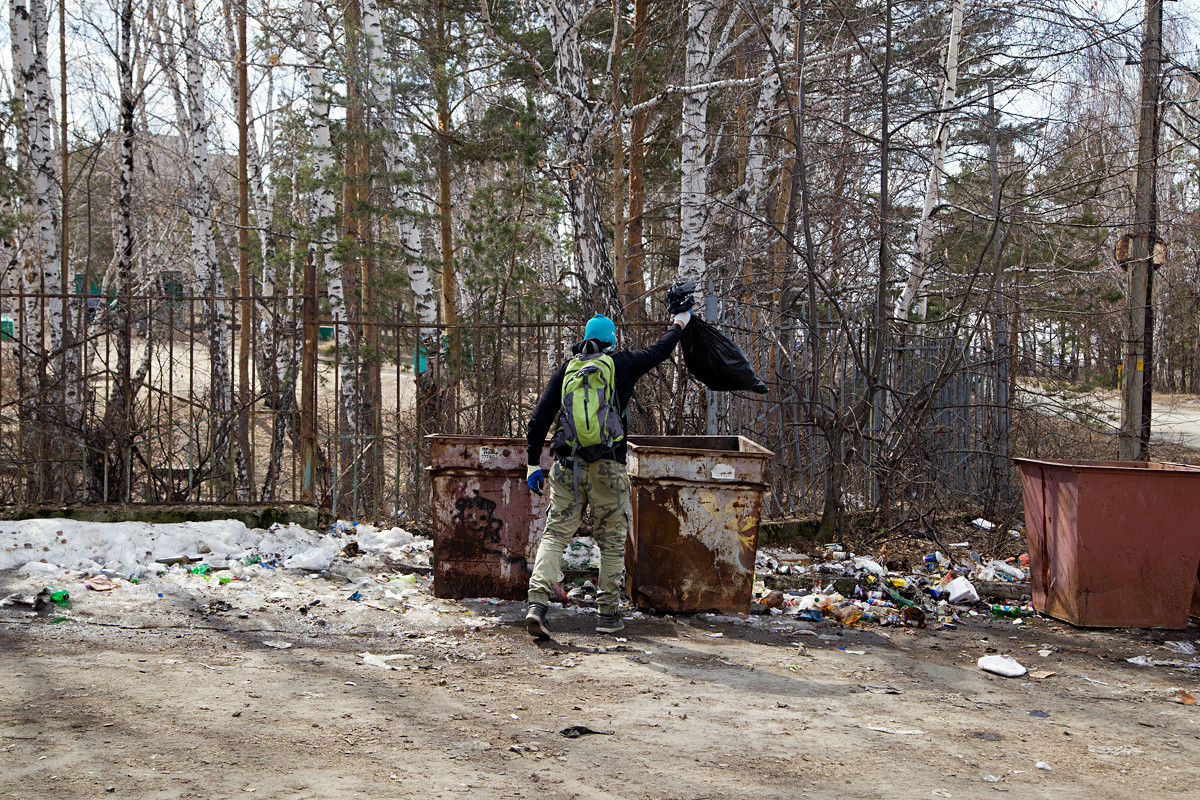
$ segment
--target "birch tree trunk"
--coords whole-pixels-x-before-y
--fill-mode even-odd
[[[708,157],[707,119],[709,96],[708,91],[689,91],[682,96],[680,182],[680,252],[678,274],[680,280],[695,280],[701,296],[705,289],[704,279],[706,275],[705,235],[708,221],[707,197]],[[684,84],[690,86],[708,83],[711,73],[711,38],[716,15],[715,0],[693,0],[688,4],[685,40]]]
[[[583,65],[580,27],[593,4],[590,0],[539,0],[539,10],[550,35],[555,58],[556,85],[564,97],[566,116],[565,141],[568,159],[568,189],[574,237],[574,250],[582,299],[587,309],[605,313],[616,318],[621,315],[598,202],[592,135],[594,115]]]
[[[940,185],[948,143],[951,112],[956,96],[959,45],[963,22],[963,0],[953,0],[950,30],[946,54],[945,71],[940,109],[935,129],[931,164],[927,179],[922,215],[919,222],[913,259],[905,286],[894,307],[894,317],[902,324],[907,321],[914,302],[927,283],[928,262],[933,232],[932,214],[940,199]],[[919,321],[925,318],[928,301],[923,295],[919,301],[916,316]]]
[[[55,162],[51,112],[53,101],[48,70],[48,21],[44,0],[13,0],[10,18],[13,34],[15,95],[23,100],[24,134],[20,139],[28,145],[29,198],[22,208],[33,230],[22,250],[21,276],[27,295],[25,321],[35,357],[30,360],[39,389],[36,395],[45,398],[47,407],[39,410],[40,450],[52,444],[55,453],[71,458],[68,452],[82,427],[83,396],[81,390],[79,354],[75,347],[74,325],[65,305],[65,270],[61,240],[61,190]],[[40,482],[44,501],[58,495],[56,488],[64,478],[63,470],[52,468],[50,452],[45,454]],[[48,332],[50,351],[44,347]]]
[[[419,323],[419,341],[414,353],[414,373],[417,389],[419,436],[440,430],[440,391],[435,378],[439,371],[436,362],[441,356],[437,325],[437,303],[432,277],[423,254],[420,231],[416,223],[416,200],[407,186],[396,179],[405,169],[405,154],[411,148],[408,138],[399,124],[395,83],[388,77],[380,16],[375,0],[362,0],[362,17],[369,68],[368,86],[383,129],[382,148],[395,217],[396,232],[413,296],[413,309]]]
[[[229,388],[233,385],[229,358],[231,333],[229,312],[225,300],[225,289],[217,258],[212,216],[212,187],[208,155],[208,124],[203,69],[199,47],[194,3],[183,0],[183,49],[185,57],[191,159],[190,164],[191,199],[189,205],[192,262],[196,281],[202,292],[210,298],[207,302],[212,416],[211,437],[212,476],[224,479],[224,486],[231,491],[236,484],[235,463],[230,452],[234,422]]]
[[[134,119],[136,103],[133,86],[133,0],[122,0],[119,15],[119,36],[117,59],[119,106],[118,181],[115,215],[116,234],[113,282],[117,296],[111,325],[115,332],[116,368],[102,424],[97,430],[89,432],[92,458],[89,479],[89,493],[93,498],[108,501],[128,500],[132,474],[132,423],[134,390],[131,359],[131,325],[134,258],[134,246],[132,222],[132,202],[134,159]]]
[[[644,161],[646,128],[649,110],[643,109],[634,112],[630,124],[628,183],[628,216],[626,227],[628,241],[626,251],[625,283],[618,287],[623,308],[630,319],[636,322],[644,316],[644,247],[643,242],[645,195],[644,185],[645,171]],[[633,63],[631,79],[630,105],[636,107],[646,101],[646,79],[643,61],[647,46],[648,8],[649,0],[634,0]]]
[[[767,59],[767,73],[760,89],[759,97],[749,137],[746,162],[744,191],[740,193],[741,212],[748,217],[758,214],[764,191],[767,185],[766,163],[770,142],[770,133],[782,86],[779,69],[771,69],[771,60],[777,57],[782,61],[787,38],[787,24],[790,16],[784,0],[776,0],[772,7],[771,23]],[[750,240],[754,225],[748,220],[742,224],[745,236],[742,246],[745,253],[750,253]]]
[[[331,318],[335,331],[336,346],[340,354],[339,369],[339,409],[343,434],[358,430],[357,407],[357,376],[353,361],[346,356],[354,352],[354,331],[350,325],[343,280],[343,268],[335,250],[338,221],[336,217],[336,196],[330,184],[334,167],[329,120],[328,90],[324,80],[322,55],[317,36],[316,15],[312,0],[305,0],[303,7],[305,35],[305,51],[308,62],[308,78],[312,116],[312,136],[317,183],[314,193],[314,220],[317,230],[317,241],[311,244],[323,257],[323,270]],[[337,473],[347,466],[343,463],[334,468]]]

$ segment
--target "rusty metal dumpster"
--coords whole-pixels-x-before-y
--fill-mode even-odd
[[[767,462],[774,453],[741,436],[694,437],[661,437],[631,436],[628,463],[631,480],[634,523],[626,553],[627,589],[633,604],[666,612],[747,612],[751,604],[758,530]]]
[[[1200,559],[1200,468],[1187,465],[1128,462],[1055,462],[1015,458],[1021,470],[1030,561],[1032,600],[1037,610],[1079,626],[1184,628],[1187,622]]]
[[[444,598],[489,597],[514,600],[525,599],[536,549],[546,517],[546,499],[531,492],[526,485],[526,444],[524,439],[441,435],[430,435],[433,514],[433,572],[435,596]],[[548,462],[548,453],[544,453],[543,462]]]

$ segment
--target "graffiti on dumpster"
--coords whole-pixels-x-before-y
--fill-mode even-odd
[[[497,503],[475,491],[471,495],[458,497],[453,503],[454,509],[451,518],[454,534],[449,541],[451,545],[443,560],[454,563],[454,570],[459,580],[471,576],[483,577],[494,574],[496,563],[500,562],[502,573],[508,574],[515,566],[526,574],[530,573],[525,554],[511,550],[502,535],[505,522],[496,516]]]
[[[457,498],[454,503],[455,511],[451,517],[457,535],[468,537],[477,542],[489,544],[500,544],[500,531],[504,525],[503,521],[495,517],[497,503],[476,493],[472,496]]]

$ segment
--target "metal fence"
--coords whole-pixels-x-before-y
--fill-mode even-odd
[[[1010,359],[972,335],[909,332],[898,345],[894,339],[883,355],[877,389],[861,418],[847,420],[832,443],[806,409],[813,400],[828,413],[846,414],[867,392],[862,360],[869,351],[869,325],[856,319],[824,321],[810,327],[802,317],[781,315],[775,310],[723,303],[707,312],[744,352],[771,389],[765,394],[711,393],[706,426],[711,433],[735,433],[752,438],[777,453],[769,471],[769,512],[774,516],[807,516],[821,514],[834,472],[830,460],[838,457],[844,465],[840,501],[848,512],[884,511],[883,518],[898,521],[918,519],[938,512],[993,509],[1015,499],[1009,473]],[[818,396],[813,397],[811,371],[818,371]],[[818,336],[822,352],[814,362],[811,350]]]
[[[305,503],[327,507],[348,518],[415,523],[428,516],[427,434],[436,432],[519,437],[548,377],[582,333],[582,322],[520,317],[502,323],[421,326],[398,305],[353,323],[320,318],[317,294],[253,299],[167,294],[98,297],[94,294],[30,295],[17,291],[0,297],[0,505]],[[889,397],[881,396],[868,420],[832,446],[806,415],[802,373],[810,327],[774,311],[729,305],[710,315],[740,345],[771,389],[765,396],[707,392],[689,378],[678,355],[641,380],[631,411],[631,432],[651,434],[743,434],[771,449],[769,512],[777,517],[819,513],[828,486],[831,451],[847,466],[843,499],[848,509],[984,506],[1006,480],[1007,382],[1003,360],[956,340],[924,338],[888,353]],[[848,353],[856,325],[829,326],[822,340],[831,356],[821,375],[832,396],[853,397],[861,380]],[[620,325],[621,347],[646,346],[666,329],[659,322]],[[238,386],[244,358],[249,392]],[[66,326],[56,323],[58,309],[65,309]]]

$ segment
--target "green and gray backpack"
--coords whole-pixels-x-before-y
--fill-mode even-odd
[[[615,367],[610,355],[603,353],[577,355],[568,362],[562,386],[562,405],[552,445],[554,452],[573,459],[579,458],[588,463],[612,457],[618,444],[624,439],[625,433],[616,392]]]

